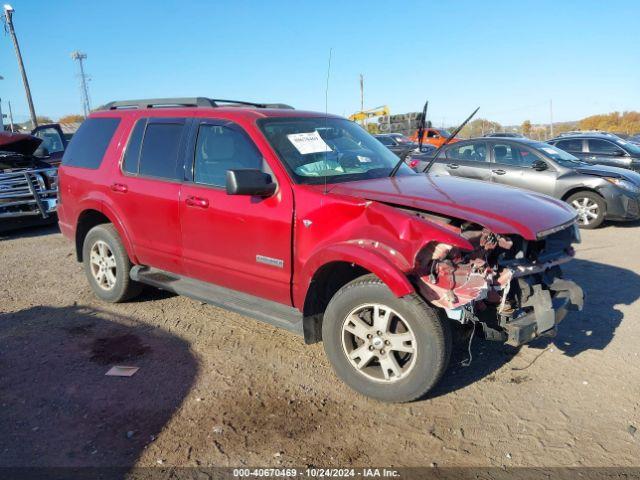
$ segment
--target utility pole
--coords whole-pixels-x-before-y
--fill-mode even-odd
[[[364,78],[362,74],[360,74],[360,84],[361,108],[361,112],[364,112]],[[363,126],[365,124],[365,120],[363,118],[362,123]]]
[[[10,101],[8,101],[9,115],[10,126],[11,132],[14,132],[14,124],[13,120],[11,104]]]
[[[12,18],[14,11],[13,6],[6,4],[8,5],[4,5],[4,12],[5,20],[9,30],[14,46],[26,94],[32,124],[34,128],[38,126],[34,107],[30,89],[20,50],[13,23]]]
[[[2,101],[0,97],[0,131],[3,132],[4,132],[4,116],[2,112]],[[0,80],[4,80],[4,77],[0,75]]]
[[[80,73],[79,74],[84,116],[86,118],[89,114],[91,109],[90,104],[87,83],[88,75],[85,74],[84,69],[83,62],[88,56],[84,53],[79,51],[75,51],[71,53],[71,58],[78,61]]]
[[[550,135],[552,139],[554,136],[553,117],[553,108],[552,101],[550,98],[549,102],[550,116]]]

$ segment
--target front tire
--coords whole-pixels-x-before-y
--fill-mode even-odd
[[[567,203],[576,210],[578,217],[578,224],[581,229],[594,229],[599,227],[603,223],[606,211],[606,204],[604,199],[596,193],[589,191],[581,191],[572,195],[567,199]]]
[[[130,299],[141,293],[142,285],[130,279],[129,275],[132,265],[127,253],[115,227],[111,224],[102,224],[92,228],[86,236],[83,245],[83,261],[86,276],[93,291],[100,299],[112,303],[119,303]]]
[[[451,335],[447,321],[441,319],[435,311],[416,295],[398,298],[375,275],[366,275],[351,282],[340,289],[331,300],[325,312],[322,327],[322,334],[325,351],[337,375],[348,385],[361,394],[388,402],[408,402],[424,396],[440,379],[447,367],[451,352]]]

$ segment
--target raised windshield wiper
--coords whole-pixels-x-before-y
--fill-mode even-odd
[[[426,122],[426,116],[428,105],[428,99],[423,108],[422,116],[420,120],[417,133],[418,135],[418,151],[421,152],[422,148],[423,139]],[[402,153],[399,160],[390,172],[389,177],[394,177],[401,166],[405,161],[411,150],[406,150],[408,151]]]
[[[427,172],[434,162],[442,148],[448,144],[464,127],[473,117],[476,114],[480,107],[478,107],[475,111],[471,113],[471,115],[450,134],[442,145],[437,148],[433,155],[431,159],[425,167],[422,172],[423,173]]]

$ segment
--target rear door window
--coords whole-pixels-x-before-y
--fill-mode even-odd
[[[567,152],[573,152],[582,153],[582,139],[572,139],[570,140],[561,140],[555,143],[555,146]]]
[[[72,139],[65,152],[62,161],[63,165],[93,169],[99,168],[104,155],[113,136],[120,122],[120,118],[90,118],[84,121]]]
[[[179,174],[178,161],[179,152],[182,138],[185,128],[185,121],[180,119],[174,120],[160,120],[154,119],[148,121],[145,131],[140,152],[138,171],[140,175],[164,179],[177,180],[182,180],[183,176]]]

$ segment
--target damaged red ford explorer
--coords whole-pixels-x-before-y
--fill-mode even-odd
[[[583,293],[576,284],[563,278],[560,266],[574,257],[573,243],[579,241],[574,211],[562,202],[539,194],[483,182],[415,173],[404,164],[390,177],[398,158],[358,125],[340,117],[295,110],[288,106],[196,98],[114,102],[93,113],[71,140],[59,172],[60,203],[58,213],[61,230],[73,242],[92,289],[104,301],[123,302],[139,293],[143,284],[186,295],[302,334],[306,343],[321,341],[337,375],[358,392],[385,401],[409,401],[425,395],[444,374],[451,352],[451,323],[473,325],[485,338],[518,346],[539,336],[552,334],[568,310],[582,308]]]

